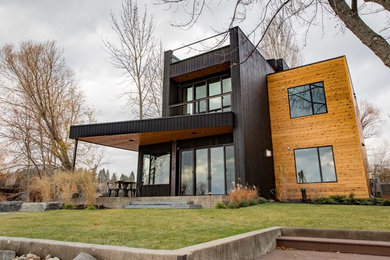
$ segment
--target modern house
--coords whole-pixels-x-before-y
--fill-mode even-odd
[[[237,183],[255,185],[262,196],[283,199],[300,199],[301,188],[306,188],[308,198],[354,192],[357,197],[369,197],[369,192],[366,157],[358,111],[345,57],[337,58],[291,69],[281,60],[265,60],[239,28],[229,29],[229,45],[182,60],[177,59],[170,50],[165,52],[162,118],[97,124],[71,126],[70,138],[80,141],[139,152],[137,182],[140,196],[195,196],[228,194]]]

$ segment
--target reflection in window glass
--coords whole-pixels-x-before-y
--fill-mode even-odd
[[[232,106],[231,105],[231,95],[225,95],[221,98],[223,98],[223,106],[224,108]]]
[[[296,168],[297,182],[300,183],[327,182],[332,182],[337,181],[336,176],[332,147],[318,147],[314,148],[298,149],[294,150],[295,160],[296,164]]]
[[[143,184],[148,185],[149,183],[149,171],[150,167],[149,169],[150,163],[150,155],[145,154],[143,157]]]
[[[224,154],[223,147],[216,147],[214,148],[210,148],[210,159],[211,173],[210,171],[211,177],[211,190],[212,194],[225,194],[225,188],[224,167]]]
[[[301,149],[295,150],[295,155],[297,175],[298,183],[315,182],[321,182],[320,170],[318,161],[317,150],[316,148],[312,148],[308,149]]]
[[[228,195],[234,188],[235,184],[235,179],[234,160],[234,146],[230,145],[225,147],[226,167],[226,183],[227,191]]]
[[[209,111],[217,111],[221,110],[221,97],[215,97],[217,98],[213,98],[209,99]]]
[[[288,89],[288,93],[290,109],[290,114],[291,118],[299,117],[304,116],[323,113],[326,113],[327,111],[323,82],[318,82],[310,84],[291,88]]]
[[[195,99],[199,99],[204,98],[207,96],[206,86],[203,82],[202,84],[195,85]]]
[[[196,150],[196,195],[207,195],[208,193],[208,149],[200,149]]]
[[[325,95],[323,86],[322,82],[317,83],[311,84],[311,88],[313,107],[313,114],[326,113],[327,111],[327,109],[325,99]]]
[[[225,78],[222,80],[223,92],[224,93],[232,92],[231,91],[231,78],[229,77],[230,78]]]
[[[193,195],[193,151],[182,151],[181,156],[182,154],[181,163],[181,189],[180,193],[183,195]]]
[[[320,158],[321,163],[322,177],[324,182],[329,182],[336,181],[335,164],[334,166],[333,152],[331,147],[321,147],[319,148]]]
[[[169,184],[170,163],[170,154],[166,154],[164,155],[163,155],[156,157],[155,176],[155,180],[153,184]]]
[[[231,111],[231,95],[229,94],[232,90],[231,82],[231,78],[226,76],[222,77],[218,77],[207,81],[206,80],[200,83],[197,83],[189,87],[184,87],[182,90],[183,99],[182,100],[184,104],[180,106],[180,110],[177,111],[184,115],[190,115],[194,113],[221,112],[219,111]],[[222,93],[227,95],[212,98],[210,99],[209,97],[217,96],[222,94]]]
[[[290,109],[291,117],[297,117],[311,115],[312,113],[312,108],[310,94],[310,87],[307,85],[299,87],[297,87],[288,89],[289,98],[290,104]]]
[[[221,83],[219,79],[219,78],[211,80],[209,82],[209,96],[217,95],[221,94]]]

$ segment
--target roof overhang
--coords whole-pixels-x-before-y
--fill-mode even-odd
[[[177,140],[183,140],[229,133],[233,132],[233,126],[234,116],[232,112],[219,113],[169,117],[140,120],[95,124],[71,126],[70,133],[70,138],[95,144],[135,151],[138,151],[139,146],[161,143]]]

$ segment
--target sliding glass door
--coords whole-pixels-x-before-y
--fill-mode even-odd
[[[234,168],[234,150],[232,145],[227,145],[225,146],[220,146],[197,149],[185,150],[181,151],[180,162],[181,177],[180,190],[180,195],[206,195],[210,193],[213,194],[226,194],[230,192],[234,186],[235,177]]]

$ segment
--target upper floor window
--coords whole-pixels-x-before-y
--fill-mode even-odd
[[[295,87],[288,89],[288,93],[290,110],[290,117],[293,118],[311,115],[318,114],[327,113],[327,109],[323,82],[319,82]]]
[[[332,146],[326,146],[324,147],[319,147],[299,149],[295,149],[294,151],[296,170],[297,183],[307,183],[330,182],[337,182]]]
[[[182,104],[171,106],[178,111],[174,114],[181,114],[186,115],[191,114],[206,113],[227,111],[231,111],[231,78],[228,76],[221,76],[211,79],[196,83],[182,88]]]

